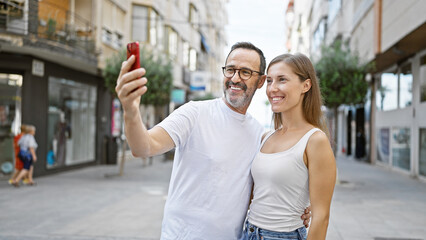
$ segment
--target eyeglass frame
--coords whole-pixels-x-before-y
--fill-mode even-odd
[[[260,75],[264,75],[261,72],[257,71],[247,68],[236,68],[224,66],[223,68],[222,66],[222,71],[224,76],[228,78],[230,78],[234,77],[237,70],[238,70],[238,75],[240,78],[241,79],[245,81],[250,79],[253,75],[253,71],[254,72]],[[245,80],[242,76],[241,78],[241,70],[246,70],[250,71],[250,76],[246,79]],[[225,71],[226,68],[231,68],[233,69],[233,73],[232,76],[226,76]]]

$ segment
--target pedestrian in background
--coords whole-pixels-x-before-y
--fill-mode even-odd
[[[13,174],[11,178],[8,182],[11,184],[16,181],[16,179],[23,167],[23,163],[19,156],[18,156],[20,148],[18,144],[18,142],[23,135],[26,134],[26,125],[22,124],[20,128],[20,133],[15,136],[14,139],[14,144],[15,164],[15,169]],[[24,177],[23,182],[25,184],[29,183],[28,182],[28,178],[26,177]]]
[[[309,58],[302,54],[284,54],[276,57],[268,65],[266,81],[266,93],[274,113],[274,131],[269,132],[263,139],[260,151],[253,161],[251,171],[254,183],[253,199],[251,203],[243,238],[247,240],[268,239],[301,239],[318,240],[325,239],[328,225],[330,206],[336,179],[336,163],[327,134],[327,129],[321,110],[322,102],[320,90],[314,68]],[[311,205],[312,215],[311,226],[308,234],[299,217],[308,205]]]
[[[123,62],[116,89],[123,108],[126,136],[134,157],[147,157],[160,154],[176,148],[168,195],[164,212],[161,240],[174,239],[212,239],[239,239],[242,235],[242,230],[248,207],[252,186],[250,172],[251,162],[259,149],[264,129],[247,111],[255,91],[263,85],[266,77],[264,74],[266,65],[264,56],[262,51],[250,43],[244,42],[233,45],[223,68],[223,79],[224,97],[205,101],[189,102],[180,107],[158,125],[148,131],[142,120],[139,109],[140,98],[147,91],[145,73],[143,68],[128,72],[135,60],[134,56]],[[309,219],[308,213],[304,218]]]
[[[34,185],[35,183],[33,180],[33,174],[34,168],[33,163],[37,161],[36,150],[38,146],[34,137],[36,130],[35,126],[31,125],[27,125],[27,133],[22,136],[18,142],[19,148],[20,146],[19,157],[23,163],[23,167],[15,181],[11,182],[15,186],[19,186],[19,181],[28,173],[28,185]]]

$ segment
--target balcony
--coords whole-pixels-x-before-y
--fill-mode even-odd
[[[43,49],[64,54],[73,58],[83,59],[96,64],[95,28],[90,20],[92,15],[91,8],[87,11],[87,6],[78,6],[77,3],[86,5],[88,1],[76,1],[75,6],[70,6],[68,1],[61,1],[45,0],[41,1],[21,0],[0,0],[0,40],[11,39],[20,39],[21,45],[32,48]],[[86,17],[80,15],[70,11],[70,7],[73,9],[84,9]],[[9,41],[11,45],[16,45],[16,41]]]
[[[94,27],[89,20],[71,11],[64,6],[58,5],[52,1],[40,1],[38,4],[38,23],[37,34],[39,38],[59,43],[70,47],[79,49],[85,52],[95,54],[95,41]],[[86,16],[89,18],[92,16]]]

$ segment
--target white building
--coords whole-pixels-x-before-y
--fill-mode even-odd
[[[375,62],[376,69],[365,79],[371,84],[367,102],[364,106],[344,107],[339,108],[337,149],[339,154],[354,155],[357,148],[356,139],[356,132],[365,131],[367,143],[367,158],[370,162],[385,166],[422,179],[426,177],[426,43],[426,16],[423,11],[426,7],[426,1],[418,0],[403,1],[383,0],[295,0],[289,3],[294,11],[288,34],[290,52],[309,52],[310,57],[314,60],[320,56],[319,51],[320,44],[330,44],[337,39],[348,40],[352,52],[356,52],[364,62]],[[304,32],[310,32],[308,37]]]

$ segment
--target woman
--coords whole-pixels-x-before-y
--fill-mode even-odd
[[[314,240],[325,239],[328,225],[330,206],[336,178],[336,165],[333,153],[327,135],[327,131],[321,111],[322,101],[318,81],[311,61],[304,54],[283,54],[273,59],[267,69],[267,85],[266,92],[274,114],[274,130],[263,137],[261,149],[252,163],[251,171],[254,182],[253,198],[244,231],[244,238],[253,240],[262,239],[303,239]],[[300,220],[300,216],[309,204],[311,205],[312,219],[308,236],[305,228]]]

